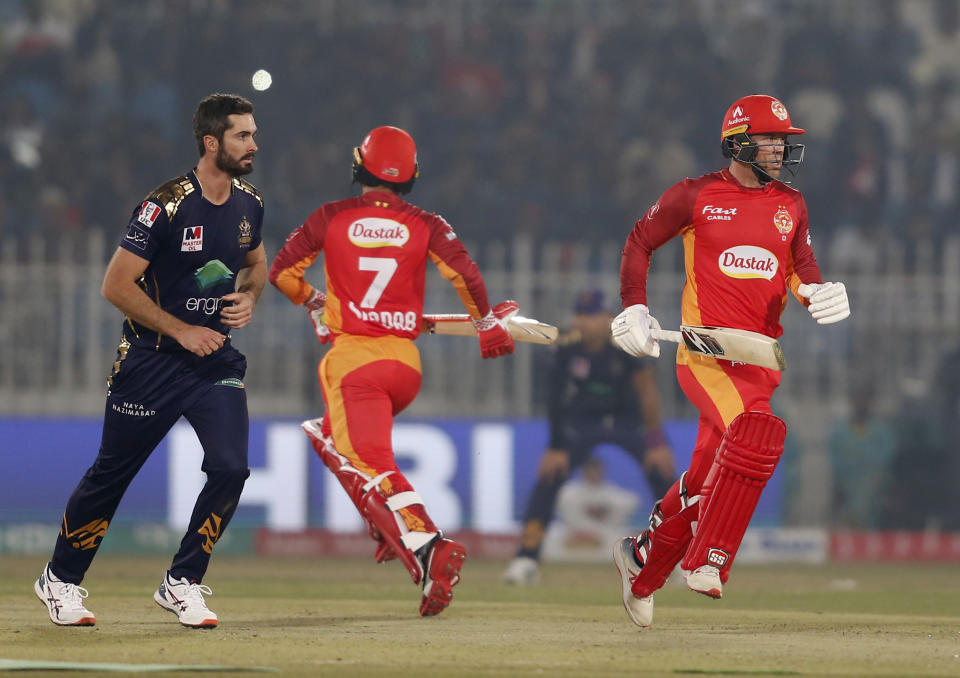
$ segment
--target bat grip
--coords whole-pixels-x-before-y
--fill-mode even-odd
[[[656,329],[651,330],[651,336],[658,341],[668,341],[676,343],[683,343],[684,341],[681,332],[668,330]]]

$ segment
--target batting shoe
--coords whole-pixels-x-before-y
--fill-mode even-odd
[[[685,579],[687,587],[695,592],[703,594],[715,599],[720,599],[722,596],[722,583],[719,570],[715,565],[703,565],[690,572],[685,572]]]
[[[424,564],[423,594],[419,610],[421,616],[431,616],[441,613],[450,603],[453,596],[452,588],[460,582],[460,572],[466,556],[466,549],[462,544],[440,536],[434,541]]]
[[[168,570],[154,595],[155,602],[161,607],[175,614],[183,626],[191,628],[213,628],[218,626],[218,616],[206,606],[204,594],[211,595],[212,591],[209,586],[190,582],[185,578],[175,579],[171,577]]]
[[[538,563],[534,558],[523,556],[518,556],[512,560],[502,575],[502,581],[506,584],[516,586],[534,586],[540,583],[540,573]]]
[[[34,590],[37,597],[47,607],[50,619],[55,624],[61,626],[93,626],[96,622],[95,615],[84,607],[83,599],[88,598],[88,591],[84,588],[77,585],[59,580],[53,575],[48,562],[39,578],[35,581]]]
[[[654,602],[652,594],[641,598],[634,595],[632,591],[633,582],[639,574],[642,566],[638,561],[636,555],[636,539],[632,537],[627,537],[615,543],[613,549],[613,557],[621,578],[622,586],[622,598],[624,607],[631,621],[642,628],[647,628],[652,624]]]

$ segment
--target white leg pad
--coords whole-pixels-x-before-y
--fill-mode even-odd
[[[395,511],[414,505],[423,505],[423,501],[420,495],[414,491],[404,491],[387,498],[386,502],[387,506],[390,510]]]

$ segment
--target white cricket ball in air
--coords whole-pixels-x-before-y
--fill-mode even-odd
[[[270,73],[263,69],[259,69],[253,74],[251,82],[254,89],[258,91],[265,91],[272,85],[272,77]]]

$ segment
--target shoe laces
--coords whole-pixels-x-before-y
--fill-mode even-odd
[[[73,607],[80,608],[84,607],[83,600],[89,596],[88,590],[81,586],[66,582],[50,582],[59,585],[58,597],[61,601],[68,604]]]
[[[184,578],[177,583],[182,586],[185,585],[185,588],[182,594],[182,600],[188,605],[194,605],[206,608],[204,594],[208,595],[212,595],[212,589],[208,586],[204,584],[194,583],[189,582]]]

